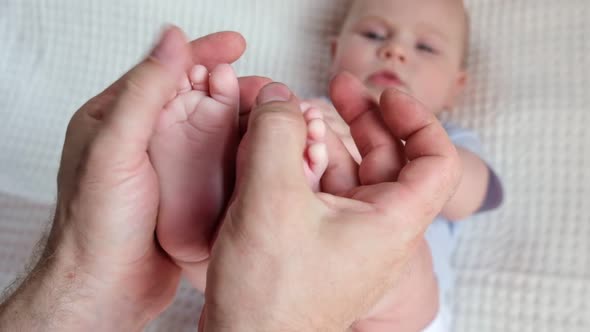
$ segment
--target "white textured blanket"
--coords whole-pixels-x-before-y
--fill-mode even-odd
[[[586,0],[470,0],[469,4],[473,30],[470,56],[471,84],[462,107],[452,116],[481,134],[491,162],[502,177],[506,191],[506,203],[500,211],[480,217],[467,225],[455,261],[458,272],[455,330],[468,332],[503,331],[590,331],[590,210],[583,205],[590,195],[590,136],[587,130],[590,119],[590,2]],[[55,188],[55,178],[60,150],[69,116],[85,101],[115,79],[142,56],[166,21],[182,26],[192,38],[219,30],[236,30],[242,32],[249,42],[249,50],[236,67],[240,75],[255,74],[265,75],[287,83],[303,96],[321,95],[326,84],[329,61],[327,38],[333,33],[343,9],[344,0],[175,0],[113,0],[91,1],[61,0],[0,0],[0,288],[22,270],[31,249],[50,217]],[[199,313],[200,297],[183,284],[173,306],[150,327],[150,331],[194,331]]]

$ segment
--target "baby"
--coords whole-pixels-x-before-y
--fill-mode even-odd
[[[437,115],[453,108],[455,101],[467,82],[466,57],[469,34],[468,17],[462,0],[354,0],[339,34],[332,44],[333,74],[346,70],[361,81],[373,98],[378,101],[382,92],[388,88],[395,88],[413,96]],[[463,165],[464,175],[457,192],[428,230],[425,237],[428,244],[420,247],[414,258],[411,269],[393,296],[387,297],[368,315],[351,327],[352,331],[418,331],[425,328],[429,331],[449,331],[451,322],[449,296],[454,282],[451,259],[457,236],[457,222],[475,213],[496,208],[502,200],[502,189],[497,177],[480,157],[481,149],[479,141],[474,133],[446,123],[445,129],[456,146]],[[323,98],[307,101],[324,111],[326,120],[330,126],[340,137],[357,161],[362,158],[352,139],[347,125],[339,116],[336,110]],[[433,268],[437,288],[428,286],[433,284]]]

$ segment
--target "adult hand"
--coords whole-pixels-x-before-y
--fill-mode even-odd
[[[423,232],[451,195],[459,181],[460,169],[456,151],[440,125],[432,115],[419,107],[396,109],[402,96],[393,91],[387,91],[381,101],[381,109],[392,110],[389,124],[395,139],[371,147],[374,160],[372,173],[364,173],[362,166],[355,180],[335,181],[338,174],[350,174],[350,167],[337,158],[340,165],[329,168],[326,175],[328,188],[334,195],[322,193],[314,194],[307,184],[301,165],[301,158],[306,144],[306,128],[297,99],[283,85],[273,84],[263,89],[259,97],[259,105],[250,116],[250,124],[238,154],[237,189],[213,249],[201,326],[203,331],[343,331],[375,305],[387,290],[394,288],[413,248],[419,243]],[[382,144],[403,154],[410,162],[400,159],[393,165],[382,164],[383,157],[391,161],[390,153]],[[388,180],[394,172],[397,180]],[[407,142],[403,149],[400,140]],[[344,147],[336,151],[347,152]]]
[[[148,143],[160,111],[175,93],[178,83],[190,65],[197,63],[212,66],[221,63],[231,63],[241,56],[245,48],[245,42],[239,34],[226,32],[207,36],[188,44],[179,28],[169,28],[148,57],[102,93],[93,98],[75,113],[68,127],[58,179],[58,199],[56,214],[46,248],[38,264],[23,283],[0,308],[0,330],[124,330],[139,330],[170,303],[176,291],[180,270],[159,247],[154,238],[159,198],[158,181],[147,152]]]
[[[354,136],[353,150],[359,157],[360,165],[351,161],[351,157],[343,153],[334,153],[330,156],[331,170],[324,179],[323,187],[326,191],[335,193],[348,190],[356,183],[369,184],[383,182],[397,182],[400,171],[409,161],[398,131],[400,121],[411,121],[414,116],[428,111],[425,106],[410,96],[393,91],[381,100],[381,105],[375,102],[362,83],[352,75],[344,73],[336,76],[330,87],[330,94],[335,106],[334,111],[338,113],[332,122],[349,128],[350,139]],[[382,331],[420,331],[426,328],[433,320],[438,312],[438,287],[434,273],[430,248],[421,235],[408,255],[405,271],[397,281],[395,287],[389,290],[371,310],[357,320],[352,327],[351,331],[364,331],[369,330]],[[338,147],[341,138],[328,131],[329,145]],[[349,151],[351,147],[343,140]]]

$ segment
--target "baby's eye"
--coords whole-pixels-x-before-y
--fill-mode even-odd
[[[417,48],[418,50],[433,54],[437,54],[438,52],[437,50],[427,44],[423,43],[419,43],[417,46]]]
[[[378,41],[382,41],[386,39],[387,38],[385,35],[372,31],[367,31],[362,33],[363,36],[368,39]]]

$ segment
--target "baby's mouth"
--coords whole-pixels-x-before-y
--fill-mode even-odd
[[[369,83],[375,86],[383,88],[390,88],[394,87],[397,88],[401,88],[406,86],[404,82],[401,79],[395,72],[387,70],[383,70],[375,73],[371,75],[368,79]]]

